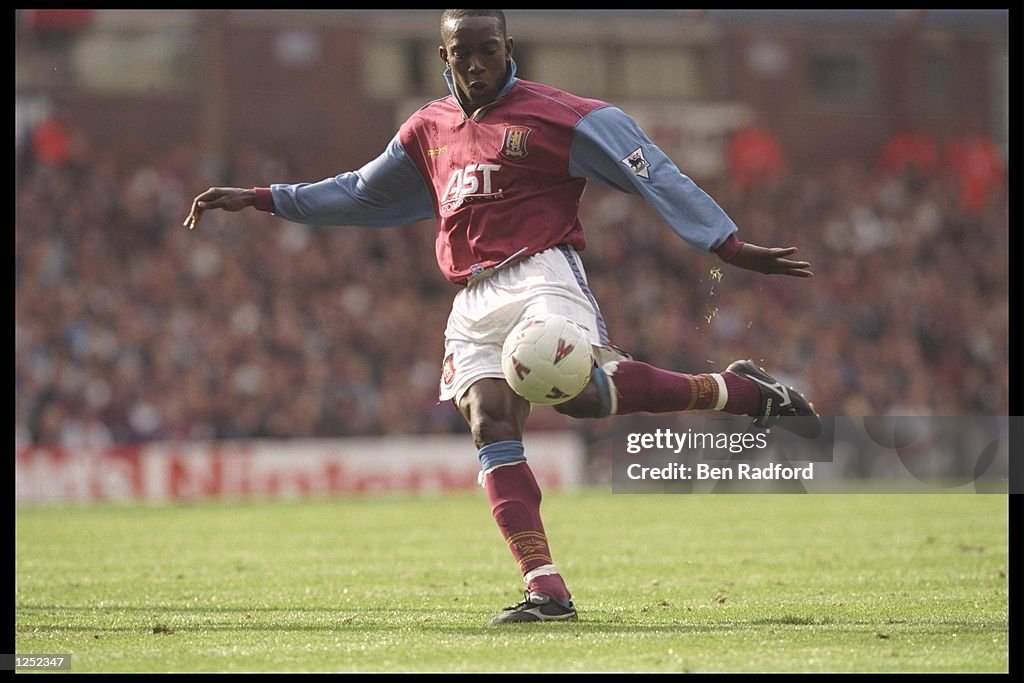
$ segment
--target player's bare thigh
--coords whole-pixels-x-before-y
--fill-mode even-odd
[[[469,425],[477,449],[487,444],[510,440],[521,441],[525,424],[531,409],[530,403],[516,394],[502,378],[483,378],[473,383],[458,401],[458,408]]]

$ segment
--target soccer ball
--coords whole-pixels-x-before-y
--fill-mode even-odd
[[[533,403],[551,405],[563,403],[579,395],[590,380],[594,360],[590,341],[585,330],[576,323],[561,315],[551,314],[525,319],[515,326],[504,342],[502,352],[502,369],[507,382],[518,395]]]

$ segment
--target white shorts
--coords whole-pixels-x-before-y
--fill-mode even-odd
[[[441,401],[455,399],[457,403],[473,383],[483,378],[502,378],[501,351],[505,339],[515,325],[526,317],[550,313],[562,315],[580,324],[588,333],[599,363],[627,356],[610,345],[604,321],[586,280],[585,271],[577,253],[568,246],[558,246],[486,273],[484,277],[470,283],[456,295],[445,332],[445,347],[439,395]]]

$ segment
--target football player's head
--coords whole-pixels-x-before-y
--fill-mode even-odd
[[[501,10],[446,10],[442,13],[441,30],[442,43],[439,48],[439,55],[451,72],[460,101],[474,109],[492,102],[505,83],[507,75],[507,64],[513,49],[513,39],[507,35],[505,16]]]

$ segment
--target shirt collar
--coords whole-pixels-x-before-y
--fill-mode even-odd
[[[514,60],[510,57],[507,61],[507,79],[505,84],[497,94],[495,99],[502,97],[512,88],[517,80],[516,75],[517,68]],[[444,73],[444,77],[450,92],[456,99],[456,101],[461,102],[452,74],[450,67],[445,69]]]

